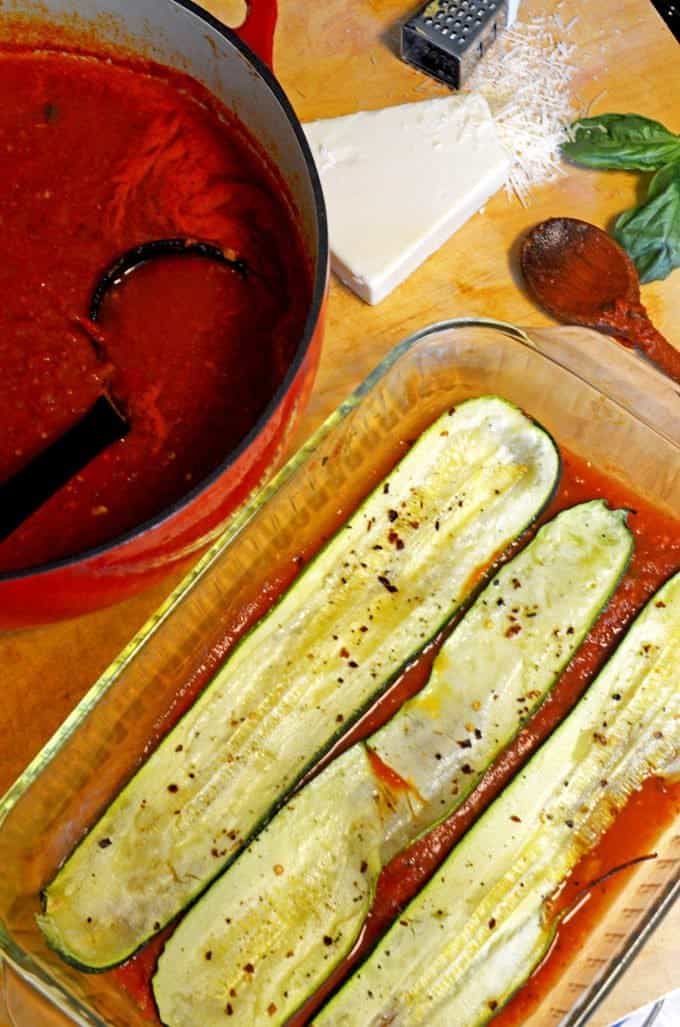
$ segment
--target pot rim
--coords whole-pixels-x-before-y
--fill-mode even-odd
[[[71,556],[15,571],[0,572],[0,584],[29,579],[59,571],[78,568],[139,539],[172,519],[208,490],[243,454],[261,433],[284,399],[310,349],[318,323],[326,290],[328,275],[329,249],[327,216],[322,188],[315,162],[301,124],[281,86],[270,68],[235,32],[192,0],[166,0],[169,4],[186,10],[224,38],[249,62],[280,106],[300,148],[312,190],[318,235],[316,266],[309,309],[301,339],[284,377],[252,428],[215,468],[205,476],[186,494],[137,526],[98,545]]]

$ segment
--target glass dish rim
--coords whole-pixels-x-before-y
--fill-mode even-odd
[[[173,612],[259,512],[310,458],[332,429],[346,418],[398,361],[422,339],[440,332],[460,328],[488,328],[512,339],[544,360],[566,372],[656,434],[663,435],[657,426],[649,423],[642,413],[585,376],[567,359],[561,360],[536,345],[528,332],[512,323],[497,319],[473,316],[439,320],[411,333],[391,348],[377,365],[341,403],[336,407],[272,477],[253,491],[245,502],[231,514],[218,537],[135,634],[114,660],[96,680],[66,718],[0,799],[0,829],[9,814],[124,671],[140,649],[148,643]],[[586,991],[578,1007],[570,1010],[560,1027],[583,1027],[629,966],[680,895],[680,871],[650,905],[638,930],[632,939],[626,938],[620,950]],[[76,1009],[81,1003],[34,963],[30,953],[22,953],[33,966],[30,971],[19,962],[12,950],[20,948],[8,935],[0,920],[0,959],[4,960],[35,989],[69,1017],[86,1011],[88,1019],[74,1021],[84,1024],[97,1022],[103,1027],[108,1027],[96,1012],[94,1021],[90,1010]],[[666,381],[665,376],[653,371],[659,381]]]

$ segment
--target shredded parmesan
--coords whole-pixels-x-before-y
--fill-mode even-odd
[[[515,195],[523,205],[527,206],[530,190],[564,173],[560,165],[560,145],[565,140],[567,128],[574,117],[569,87],[575,69],[570,61],[576,47],[557,36],[567,31],[575,22],[574,18],[565,26],[557,14],[537,16],[527,23],[517,22],[503,33],[498,42],[480,63],[469,81],[469,89],[481,92],[486,98],[496,122],[501,141],[513,158],[506,186],[509,195]]]

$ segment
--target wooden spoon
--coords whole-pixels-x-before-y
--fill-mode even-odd
[[[639,279],[633,262],[612,237],[592,224],[574,218],[553,218],[542,222],[534,227],[524,241],[521,254],[521,265],[526,280],[534,296],[545,309],[559,320],[592,328],[613,335],[625,345],[640,350],[675,382],[680,383],[680,352],[655,329],[640,301]]]

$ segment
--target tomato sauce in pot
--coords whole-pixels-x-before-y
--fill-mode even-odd
[[[131,530],[190,492],[249,433],[282,381],[303,332],[311,295],[311,271],[285,190],[269,163],[235,118],[192,78],[159,66],[58,51],[9,49],[0,52],[0,223],[4,252],[0,267],[0,402],[6,418],[0,438],[0,481],[5,481],[79,420],[104,390],[124,408],[132,429],[124,439],[111,445],[0,544],[0,572],[17,570],[77,554]],[[89,300],[97,278],[121,253],[146,241],[169,237],[200,238],[232,251],[246,261],[252,273],[246,276],[197,256],[156,259],[130,274],[105,299],[96,328],[87,321]]]
[[[327,997],[365,956],[411,898],[415,896],[463,834],[578,700],[639,610],[668,577],[680,568],[680,523],[657,510],[617,482],[562,449],[563,473],[557,493],[538,523],[543,523],[562,509],[595,498],[605,498],[611,506],[627,508],[635,542],[634,556],[615,594],[542,706],[484,777],[478,787],[454,814],[392,860],[381,874],[372,911],[354,949],[320,990],[289,1022],[290,1027],[304,1027]],[[589,884],[624,863],[652,853],[655,840],[680,812],[680,784],[672,785],[652,778],[634,795],[597,846],[581,860],[561,892],[556,912],[568,908]],[[591,899],[561,925],[550,955],[510,1004],[493,1019],[502,1027],[518,1026],[536,1008],[558,976],[565,973],[581,942],[604,913],[630,871],[622,871],[588,891]],[[378,729],[427,679],[434,659],[446,636],[444,632],[405,672],[366,715],[316,767],[314,773],[352,743]],[[253,607],[191,682],[158,730],[159,737],[170,729],[216,670],[234,641],[270,607],[294,576],[288,569],[273,568],[273,587],[263,594],[260,607]],[[150,983],[160,951],[172,930],[171,926],[122,966],[108,974],[129,993],[152,1023],[158,1022]]]

